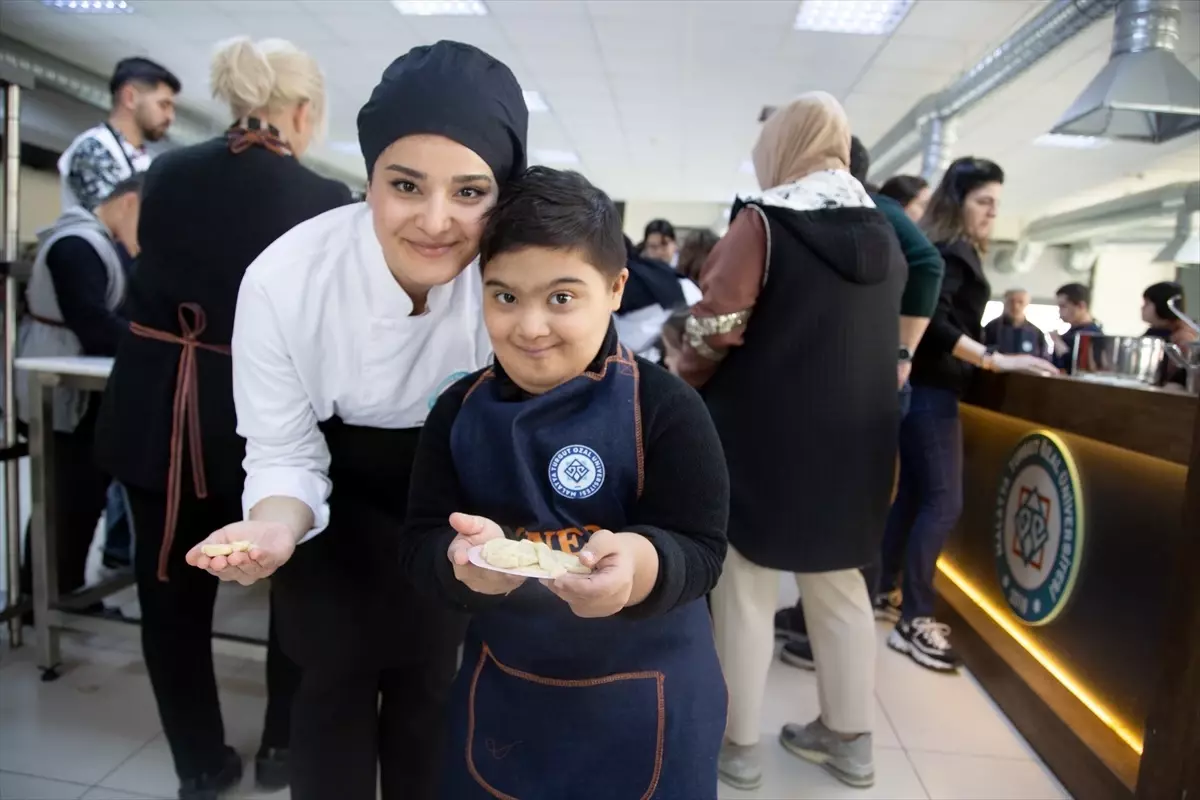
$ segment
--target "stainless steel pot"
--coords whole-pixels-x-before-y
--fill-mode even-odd
[[[1139,388],[1160,385],[1163,374],[1162,366],[1166,356],[1166,343],[1163,339],[1149,337],[1090,335],[1078,335],[1074,342],[1072,375],[1080,379]]]

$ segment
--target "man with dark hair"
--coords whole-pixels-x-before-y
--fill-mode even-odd
[[[179,79],[165,68],[145,58],[133,57],[119,61],[110,81],[112,108],[107,121],[80,134],[58,161],[61,182],[62,210],[78,205],[88,210],[95,208],[121,180],[149,168],[151,157],[144,149],[145,143],[162,139],[175,118],[175,96],[182,90]]]
[[[1081,335],[1103,335],[1103,329],[1093,318],[1090,308],[1091,292],[1089,287],[1081,283],[1069,283],[1059,288],[1056,293],[1061,319],[1071,326],[1062,336],[1056,333],[1051,334],[1054,346],[1053,363],[1062,370],[1072,369],[1072,360],[1076,339]]]
[[[129,263],[123,252],[136,256],[139,250],[137,236],[143,175],[139,173],[118,183],[92,212],[76,205],[66,210],[53,225],[39,232],[39,244],[26,293],[28,312],[19,325],[18,352],[19,357],[115,356],[119,336],[129,327],[120,310],[125,294]],[[96,524],[105,507],[109,478],[96,467],[92,454],[93,435],[99,404],[98,393],[58,388],[54,390],[52,423],[56,453],[54,481],[59,535],[57,555],[58,586],[64,594],[84,585],[84,569]],[[17,372],[18,412],[28,421],[27,396],[28,372]],[[22,590],[31,590],[27,557],[22,577]]]

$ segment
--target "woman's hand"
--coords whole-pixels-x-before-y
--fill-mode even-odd
[[[992,358],[992,367],[999,372],[1018,372],[1042,376],[1055,376],[1060,374],[1060,370],[1050,362],[1032,355],[1020,354],[994,354]]]
[[[570,574],[551,580],[542,580],[544,585],[570,605],[573,612],[579,617],[592,618],[611,616],[628,606],[637,604],[644,600],[657,581],[659,565],[657,551],[649,540],[637,533],[618,533],[602,530],[593,534],[579,557],[582,564],[592,569],[591,575]]]
[[[447,555],[453,566],[455,577],[474,592],[487,595],[499,595],[508,594],[523,584],[525,578],[481,568],[469,562],[468,551],[491,540],[504,537],[503,531],[498,524],[488,518],[455,512],[449,519],[450,524],[458,534],[448,548]]]
[[[269,577],[281,566],[289,560],[295,549],[297,536],[286,523],[271,521],[242,521],[227,526],[214,533],[188,551],[185,558],[188,564],[207,571],[224,581],[236,581],[244,586]],[[250,550],[235,552],[226,556],[205,556],[201,548],[206,545],[231,544],[241,541],[250,542]]]

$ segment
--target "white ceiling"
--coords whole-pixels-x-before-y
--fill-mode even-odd
[[[183,104],[221,117],[227,112],[207,97],[208,59],[214,42],[237,34],[286,37],[321,60],[330,84],[331,119],[322,157],[361,172],[359,157],[342,152],[355,141],[355,115],[387,63],[413,46],[447,37],[475,44],[509,64],[525,89],[540,91],[551,110],[531,115],[530,148],[578,152],[580,169],[615,197],[631,200],[721,202],[754,187],[753,177],[740,171],[757,134],[759,110],[807,89],[825,89],[842,99],[857,134],[870,145],[924,95],[939,90],[1041,8],[1045,0],[919,0],[891,37],[793,31],[798,0],[486,0],[491,13],[484,17],[405,17],[386,0],[130,0],[136,13],[112,16],[69,14],[46,8],[37,0],[1,0],[0,27],[7,34],[105,76],[119,57],[142,53],[169,66],[184,80]],[[992,157],[1008,171],[1007,210],[1020,219],[1157,182],[1200,178],[1200,134],[1158,147],[1118,144],[1091,152],[1032,146],[1104,63],[1111,38],[1111,17],[1098,23],[1013,84],[976,107],[963,122],[957,153]],[[1184,0],[1186,19],[1178,54],[1195,71],[1200,72],[1200,0]]]

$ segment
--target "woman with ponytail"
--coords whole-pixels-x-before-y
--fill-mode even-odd
[[[228,105],[233,123],[219,138],[168,153],[156,161],[146,177],[139,231],[142,256],[128,292],[127,313],[131,323],[120,344],[98,423],[97,450],[102,465],[127,487],[137,540],[135,562],[145,660],[180,783],[180,800],[207,800],[240,782],[242,758],[226,744],[212,660],[211,637],[217,578],[185,565],[184,554],[214,529],[240,519],[245,442],[236,432],[230,348],[238,290],[247,267],[275,240],[301,222],[351,201],[349,187],[313,174],[297,161],[324,126],[325,94],[323,75],[313,58],[286,41],[238,38],[219,45],[211,65],[212,94]],[[267,658],[268,706],[255,775],[261,789],[278,789],[288,785],[290,711],[299,671],[279,650],[272,623]]]

